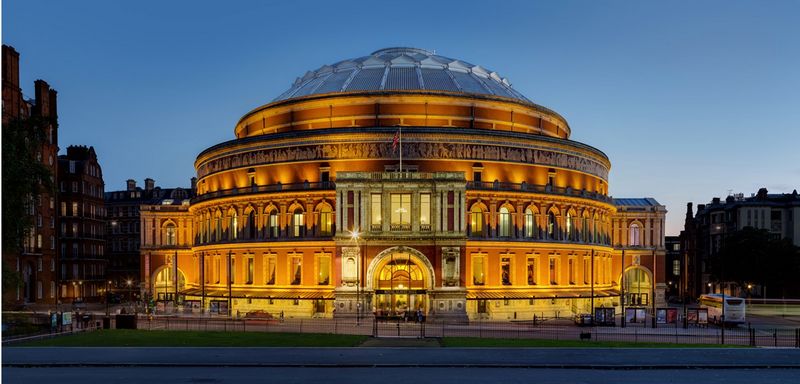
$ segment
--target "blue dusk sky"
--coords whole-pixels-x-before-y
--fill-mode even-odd
[[[342,59],[363,56],[383,47],[406,46],[425,48],[497,71],[528,98],[565,116],[574,131],[571,138],[603,150],[611,160],[610,193],[616,197],[653,197],[668,207],[667,235],[681,231],[687,202],[703,203],[732,192],[750,194],[765,186],[774,194],[800,188],[800,1],[500,1],[371,1],[359,2],[337,1],[62,1],[8,0],[2,1],[2,41],[20,51],[23,92],[32,97],[34,79],[43,78],[59,91],[60,147],[76,144],[95,146],[108,191],[124,189],[126,179],[152,178],[162,187],[188,186],[197,153],[208,147],[233,138],[233,126],[244,113],[273,99],[307,71]]]

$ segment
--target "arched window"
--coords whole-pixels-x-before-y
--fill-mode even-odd
[[[554,213],[553,212],[549,212],[547,218],[547,232],[549,239],[555,239],[556,237],[556,227],[557,229],[556,221],[556,217]]]
[[[534,238],[534,218],[533,211],[529,208],[525,210],[524,217],[524,234],[526,238]]]
[[[629,235],[629,245],[632,246],[641,246],[640,237],[640,228],[638,224],[634,223],[630,225]]]
[[[325,205],[320,209],[319,220],[319,229],[320,235],[324,236],[328,236],[332,234],[332,225],[333,223],[332,210],[330,206]]]
[[[507,207],[502,207],[499,209],[498,232],[498,236],[503,237],[511,237],[511,216]]]
[[[174,224],[172,223],[168,223],[165,227],[165,245],[169,246],[173,246],[177,245],[176,236],[176,228]]]
[[[271,238],[275,238],[279,237],[280,233],[279,225],[278,214],[277,210],[271,210],[268,216],[268,229],[269,231],[268,236]]]
[[[470,216],[470,228],[472,236],[483,236],[483,212],[481,208],[476,205],[471,209]]]
[[[302,208],[296,208],[292,216],[292,237],[302,237],[304,234],[304,222],[305,216]]]
[[[229,235],[231,240],[235,240],[238,239],[238,215],[236,211],[231,211],[230,217],[229,228]]]
[[[574,226],[572,220],[572,216],[570,212],[567,212],[566,219],[566,227],[567,237],[569,240],[573,240],[574,232]]]
[[[247,220],[247,231],[249,239],[255,239],[257,231],[256,230],[256,220],[255,211],[251,210],[248,215]]]

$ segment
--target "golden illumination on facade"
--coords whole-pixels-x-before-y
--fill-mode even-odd
[[[511,94],[508,84],[481,72],[451,75],[483,91],[440,91],[428,89],[368,90],[314,93],[310,90],[335,75],[323,71],[298,81],[287,95],[248,113],[235,125],[235,139],[212,147],[199,154],[194,164],[198,174],[197,196],[189,206],[171,210],[142,209],[142,274],[153,294],[177,311],[226,316],[261,311],[292,317],[397,317],[408,311],[423,311],[427,317],[455,321],[482,319],[529,319],[535,316],[562,316],[589,312],[593,306],[619,306],[624,267],[649,272],[646,253],[653,262],[663,255],[663,208],[647,211],[625,208],[625,219],[620,222],[617,202],[608,196],[609,159],[599,150],[568,139],[572,129],[558,113]],[[641,244],[629,244],[620,227],[629,232],[634,219],[639,224]],[[391,140],[402,125],[403,172],[399,171],[399,154]],[[637,279],[631,289],[646,290],[653,280]],[[402,55],[405,49],[392,49],[392,55]]]

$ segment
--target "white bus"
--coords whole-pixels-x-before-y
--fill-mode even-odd
[[[720,294],[704,294],[699,299],[700,307],[708,309],[708,321],[714,323],[721,324],[723,320],[723,297],[724,299],[724,324],[741,324],[745,322],[745,299],[737,297],[727,296]]]

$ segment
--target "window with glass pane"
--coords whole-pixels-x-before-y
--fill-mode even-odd
[[[511,285],[511,267],[510,269],[511,259],[509,258],[501,258],[501,281],[502,285]]]
[[[269,223],[270,237],[275,238],[279,237],[279,233],[278,216],[277,211],[272,211],[269,215]]]
[[[174,224],[168,224],[166,227],[166,245],[171,246],[177,245],[176,244],[176,229]]]
[[[499,222],[498,235],[502,237],[509,237],[511,234],[511,219],[509,211],[507,207],[501,207],[499,211]]]
[[[274,285],[276,278],[276,256],[267,256],[265,259],[265,273],[266,285]]]
[[[473,281],[473,285],[479,285],[481,286],[485,284],[485,256],[473,256],[472,261],[473,261],[472,266]]]
[[[238,216],[236,212],[233,212],[230,219],[229,231],[231,239],[237,239],[238,237]]]
[[[291,275],[290,277],[291,281],[290,285],[300,285],[302,277],[302,260],[300,256],[294,256],[290,258],[291,263],[290,264],[290,271]]]
[[[556,224],[556,220],[555,216],[551,211],[548,215],[547,232],[550,239],[554,239],[555,237]]]
[[[391,194],[391,230],[410,230],[411,226],[410,224],[411,202],[411,194]]]
[[[371,194],[371,230],[380,230],[382,222],[382,198],[381,194]]]
[[[559,284],[558,283],[557,278],[556,264],[557,262],[555,258],[551,258],[549,261],[549,270],[550,284],[555,285]]]
[[[524,215],[524,232],[526,238],[534,238],[534,218],[533,213],[531,209],[526,209]]]
[[[566,227],[568,239],[573,239],[573,228],[572,217],[570,212],[567,212],[566,221]]]
[[[329,285],[330,281],[330,256],[318,256],[318,267],[317,265],[318,272],[318,276],[317,281],[318,285]]]
[[[680,261],[678,260],[673,260],[673,275],[678,276],[680,275]]]
[[[292,217],[292,237],[301,237],[303,234],[304,218],[304,214],[301,208],[297,208],[294,213]]]
[[[431,198],[430,194],[420,194],[420,230],[427,231],[431,229],[430,219],[431,207]]]
[[[640,242],[640,229],[638,224],[635,223],[630,225],[630,234],[629,245],[632,246],[637,246],[641,245]]]
[[[534,258],[528,258],[527,261],[527,279],[528,285],[536,285],[536,259]]]
[[[253,282],[254,270],[254,258],[252,257],[248,257],[247,260],[246,282],[246,284],[252,284]]]
[[[332,221],[333,221],[331,208],[327,206],[323,206],[320,211],[320,235],[332,235]]]
[[[482,235],[483,231],[483,213],[481,209],[477,207],[473,207],[470,213],[470,224],[471,234],[474,236],[478,236]]]

